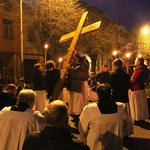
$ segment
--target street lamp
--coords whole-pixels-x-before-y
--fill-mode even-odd
[[[150,36],[150,27],[147,25],[143,26],[140,30],[139,39],[139,45],[140,53],[143,54],[143,50],[147,50],[145,51],[148,52],[148,47]]]
[[[150,27],[146,26],[141,29],[143,35],[144,33],[145,35],[149,33],[149,28]]]
[[[63,60],[63,58],[61,57],[59,58],[58,59],[59,65],[59,69],[61,69],[61,64]]]
[[[118,52],[119,51],[113,51],[113,54],[115,58],[115,60]]]
[[[21,60],[21,76],[24,76],[24,64],[23,51],[23,26],[22,13],[22,0],[20,0],[20,46]]]
[[[46,73],[46,69],[45,66],[47,59],[47,52],[49,45],[50,44],[45,43],[44,46],[44,68],[43,66],[44,70],[44,73]]]
[[[126,72],[129,73],[129,59],[131,55],[131,53],[126,53],[127,60],[126,61]]]

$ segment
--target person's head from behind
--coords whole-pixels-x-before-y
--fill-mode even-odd
[[[84,57],[83,55],[79,57],[78,60],[77,65],[83,65],[85,60],[85,55]]]
[[[144,60],[144,64],[148,67],[150,64],[149,65],[150,61],[149,63],[149,58],[147,58]]]
[[[68,122],[68,108],[67,106],[63,101],[59,100],[55,100],[51,102],[45,107],[43,114],[44,114],[45,121],[46,121],[48,126],[57,127],[63,128]]]
[[[16,96],[17,90],[17,86],[14,84],[8,84],[6,87],[6,92],[10,93]]]
[[[114,60],[112,64],[112,65],[115,71],[116,70],[119,68],[123,68],[123,60],[119,58],[118,58]]]
[[[108,70],[108,66],[107,65],[103,65],[102,67],[102,71],[105,72],[109,71]]]
[[[52,60],[48,60],[46,63],[46,70],[48,70],[52,71],[55,67],[56,65],[54,61]]]
[[[20,102],[27,103],[30,109],[33,109],[35,102],[36,94],[33,90],[29,89],[24,89],[19,92],[17,103],[18,102]]]
[[[19,80],[19,83],[18,84],[23,87],[25,82],[25,80],[22,76]]]
[[[93,78],[95,77],[95,72],[90,72],[90,77]]]
[[[34,66],[35,71],[42,71],[43,69],[41,63],[36,63]]]
[[[100,100],[104,100],[109,98],[110,100],[111,96],[111,86],[107,83],[101,83],[103,84],[98,84],[97,88],[97,92],[99,99]]]
[[[141,65],[142,67],[144,64],[144,58],[142,57],[138,57],[140,56],[136,57],[134,65],[137,66]]]

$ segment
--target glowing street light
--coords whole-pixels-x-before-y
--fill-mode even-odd
[[[116,56],[118,52],[119,51],[113,51],[113,54],[115,57],[116,60]]]
[[[138,57],[142,57],[142,54],[138,54]]]
[[[61,64],[63,60],[63,58],[61,57],[59,58],[58,59],[59,65],[59,69],[61,69]]]
[[[143,27],[141,30],[143,35],[144,33],[145,35],[149,33],[150,32],[150,28],[147,26]]]
[[[50,46],[47,44],[48,43],[44,44],[44,48],[46,49]]]
[[[45,45],[44,43],[44,68],[43,66],[44,70],[44,73],[46,73],[46,69],[45,66],[47,59],[47,51],[49,46],[50,45],[46,43]]]
[[[139,40],[139,44],[140,42],[139,47],[142,54],[144,49],[145,50],[146,50],[147,53],[148,51],[149,42],[150,36],[150,26],[146,25],[144,26],[140,29]]]
[[[131,53],[126,53],[126,57],[129,59],[131,55]]]
[[[129,59],[132,53],[126,53],[127,60],[126,61],[126,72],[129,73]]]
[[[61,57],[57,60],[61,63],[63,59],[62,57]]]

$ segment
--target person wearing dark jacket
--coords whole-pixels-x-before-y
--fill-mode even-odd
[[[127,127],[128,129],[125,134],[128,135],[134,134],[133,133],[133,129],[131,116],[129,103],[129,99],[128,94],[130,86],[130,75],[123,70],[124,62],[122,59],[119,58],[114,60],[112,66],[113,64],[114,72],[111,74],[109,83],[111,87],[112,91],[112,97],[115,102],[121,102],[125,104],[126,106],[126,110],[128,118],[128,127]]]
[[[104,83],[108,83],[110,78],[110,74],[108,70],[108,66],[107,65],[103,65],[102,67],[102,71],[97,73],[96,78],[97,82],[100,84]]]
[[[74,140],[70,132],[66,129],[66,125],[68,124],[68,110],[67,106],[63,101],[59,100],[54,100],[56,101],[53,101],[47,105],[43,114],[47,123],[47,126],[40,132],[35,132],[27,136],[27,137],[24,142],[22,150],[49,150],[47,149],[54,150],[90,150],[88,146],[76,140]]]
[[[44,79],[45,83],[45,86],[47,94],[47,98],[51,101],[52,101],[52,97],[55,86],[58,81],[58,80],[60,77],[60,70],[56,68],[56,65],[54,61],[52,60],[48,60],[46,63],[46,74]]]
[[[18,87],[17,88],[17,94],[16,94],[18,98],[19,92],[23,89],[30,89],[30,87],[26,82],[25,84],[25,79],[23,77],[19,79]]]
[[[121,102],[125,103],[129,102],[128,91],[130,87],[130,75],[126,73],[123,69],[123,60],[121,59],[117,59],[113,61],[113,64],[114,72],[111,74],[109,84],[111,85],[112,91],[112,98],[117,102]]]
[[[45,97],[45,89],[42,73],[43,69],[41,64],[40,63],[36,63],[34,66],[34,71],[33,82],[34,90],[37,96],[36,95],[36,99],[35,110],[41,111],[39,112],[43,113],[42,112],[44,109],[46,104]]]

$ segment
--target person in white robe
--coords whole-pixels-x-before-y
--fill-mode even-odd
[[[45,127],[46,123],[45,123],[43,115],[38,111],[34,111],[33,108],[33,107],[35,103],[35,99],[36,93],[32,90],[28,89],[24,89],[22,90],[21,90],[18,97],[17,104],[9,107],[4,107],[0,112],[0,132],[1,130],[0,139],[0,150],[22,150],[23,143],[25,138],[27,135],[28,134],[34,131],[40,131]]]
[[[145,119],[148,119],[149,115],[148,104],[146,95],[145,84],[144,79],[146,66],[144,64],[144,58],[142,57],[136,57],[134,65],[135,65],[135,68],[130,79],[131,86],[130,97],[130,106],[132,119],[134,122],[134,124],[141,125],[144,123],[145,123]]]
[[[83,109],[84,105],[84,101],[82,93],[82,87],[83,81],[82,79],[84,75],[84,68],[83,64],[84,60],[83,58],[80,58],[77,63],[73,66],[71,65],[73,64],[68,64],[68,73],[67,71],[68,77],[68,89],[70,94],[69,107],[69,114],[72,115],[80,115]]]
[[[107,150],[105,149],[122,150],[123,148],[123,137],[125,132],[124,129],[125,122],[127,118],[125,111],[125,104],[124,104],[120,102],[114,102],[111,98],[111,87],[107,83],[103,83],[98,85],[97,91],[99,98],[99,99],[98,103],[93,103],[86,106],[84,108],[79,118],[79,122],[78,126],[81,140],[82,141],[89,146],[91,150]]]

